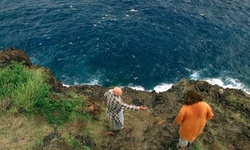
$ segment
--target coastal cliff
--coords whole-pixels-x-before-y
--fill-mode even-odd
[[[146,105],[149,109],[145,111],[131,112],[125,110],[125,128],[118,133],[111,135],[104,134],[111,128],[105,114],[106,106],[106,102],[103,96],[104,92],[113,87],[105,87],[97,85],[79,85],[66,87],[58,80],[54,76],[51,70],[37,65],[33,65],[29,58],[23,50],[10,48],[0,52],[0,68],[3,69],[9,65],[14,61],[21,63],[29,69],[33,69],[42,68],[47,77],[45,82],[50,86],[50,92],[54,94],[49,98],[55,100],[62,99],[72,101],[80,97],[87,103],[77,108],[81,117],[62,124],[53,124],[47,123],[45,118],[38,113],[33,115],[25,113],[21,107],[19,111],[14,113],[10,112],[12,105],[12,101],[11,97],[4,97],[0,96],[1,111],[0,136],[0,150],[5,149],[61,149],[72,149],[115,150],[119,149],[126,150],[175,150],[176,145],[179,137],[178,131],[179,127],[173,124],[175,118],[183,104],[183,97],[187,90],[194,89],[204,96],[204,100],[211,105],[215,115],[213,119],[207,123],[202,134],[197,139],[193,145],[189,145],[188,149],[213,150],[246,150],[250,149],[250,121],[249,117],[250,111],[250,95],[241,90],[235,89],[226,89],[217,85],[212,85],[204,81],[192,80],[185,78],[176,83],[167,91],[158,93],[154,91],[151,92],[134,90],[128,87],[124,87],[122,99],[128,104],[141,105]]]

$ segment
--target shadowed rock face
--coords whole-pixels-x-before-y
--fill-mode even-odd
[[[0,67],[3,67],[11,63],[11,61],[24,62],[25,65],[27,66],[31,66],[32,64],[30,59],[23,50],[18,50],[13,48],[9,48],[4,51],[0,51]]]
[[[115,150],[121,149],[124,150],[174,150],[179,137],[178,131],[179,127],[173,124],[174,120],[183,104],[183,98],[186,92],[191,89],[195,90],[204,96],[204,101],[208,102],[213,109],[215,115],[213,119],[207,123],[202,134],[198,137],[197,141],[201,143],[200,149],[213,149],[246,150],[250,149],[250,122],[249,118],[250,110],[250,96],[242,91],[233,89],[225,89],[216,85],[211,85],[204,81],[198,81],[186,79],[182,79],[182,80],[174,84],[168,91],[160,93],[134,90],[126,87],[122,89],[123,93],[122,99],[129,104],[140,105],[144,105],[148,107],[148,110],[136,112],[125,112],[125,128],[112,136],[108,136],[101,133],[100,134],[102,141],[99,145],[91,135],[74,135],[78,141],[79,145],[83,146],[87,146],[94,150],[104,150],[102,149]],[[53,92],[58,92],[63,95],[65,90],[74,90],[79,94],[83,95],[88,98],[88,101],[91,105],[87,109],[92,110],[87,113],[99,112],[92,115],[96,118],[94,123],[98,123],[98,116],[103,114],[106,107],[106,101],[103,95],[106,91],[113,87],[104,87],[96,85],[90,85],[63,87],[61,82],[55,78],[49,68],[45,68],[45,73],[49,75],[49,79],[47,81],[51,86]],[[9,64],[13,60],[20,62],[24,61],[24,64],[32,68],[36,68],[41,66],[33,66],[26,54],[22,50],[8,49],[5,51],[0,51],[0,67],[3,67]],[[44,137],[43,145],[39,145],[41,149],[70,149],[70,147],[61,136],[59,133],[52,133]],[[7,103],[2,103],[2,107],[6,108],[11,104]],[[195,149],[195,145],[190,145],[188,149]]]

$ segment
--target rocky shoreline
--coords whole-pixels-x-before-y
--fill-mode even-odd
[[[149,150],[153,149],[162,150],[170,150],[175,149],[176,142],[178,141],[178,127],[172,123],[182,105],[182,99],[184,94],[188,90],[192,89],[197,91],[205,97],[205,101],[209,103],[213,109],[215,116],[207,125],[204,130],[204,132],[197,140],[200,146],[200,149],[214,149],[245,150],[250,149],[250,121],[249,117],[250,111],[250,95],[241,90],[233,89],[225,89],[216,85],[211,85],[204,81],[190,80],[185,78],[174,84],[168,91],[157,93],[154,91],[150,92],[144,91],[139,91],[126,87],[124,89],[123,100],[127,103],[138,105],[145,105],[150,109],[145,112],[125,112],[125,128],[120,132],[112,136],[107,136],[100,133],[102,139],[102,143],[96,143],[91,134],[87,135],[81,135],[75,134],[80,143],[87,145],[91,149],[104,149],[115,150],[119,149],[128,150]],[[92,122],[98,124],[98,119],[101,115],[105,115],[104,109],[106,105],[103,93],[110,88],[97,85],[79,85],[67,87],[64,87],[61,82],[56,79],[49,68],[45,68],[46,72],[50,76],[47,82],[52,87],[51,91],[63,94],[67,90],[73,90],[80,94],[88,98],[88,102],[96,108],[91,112],[93,117],[97,118],[97,121]],[[12,48],[10,48],[0,52],[0,67],[5,67],[12,61],[24,62],[25,65],[31,68],[41,67],[32,64],[29,58],[24,51]],[[53,149],[53,141],[56,141],[61,138],[60,133],[52,133],[44,137],[43,146],[33,148],[36,149]],[[56,149],[68,149],[68,147],[63,144],[57,144]],[[190,145],[188,149],[198,149],[194,145]]]

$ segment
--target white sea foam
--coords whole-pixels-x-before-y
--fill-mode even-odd
[[[195,71],[190,75],[190,79],[197,80],[202,80],[207,82],[212,85],[216,85],[220,86],[224,88],[239,89],[243,90],[244,91],[249,94],[250,94],[250,89],[248,88],[241,82],[237,79],[235,79],[231,77],[221,75],[221,77],[215,78],[210,78],[202,77],[202,75],[201,75],[203,70],[199,70],[201,71]]]
[[[228,77],[224,77],[226,78],[212,78],[202,79],[204,80],[211,84],[212,85],[218,85],[224,88],[239,89],[241,89],[246,92],[250,94],[249,91],[250,93],[250,89],[249,89],[246,87],[245,87],[243,83],[242,83],[237,79],[232,78]]]
[[[142,91],[146,91],[150,92],[154,91],[157,92],[157,93],[166,91],[171,88],[173,84],[161,83],[163,84],[160,84],[154,87],[153,89],[149,90],[145,90],[145,88],[141,86],[135,86],[130,84],[127,86],[135,90]]]
[[[250,89],[245,86],[243,86],[245,85],[238,80],[239,79],[234,79],[229,77],[221,78],[198,78],[199,75],[196,73],[195,72],[194,76],[192,76],[192,78],[190,76],[190,79],[203,81],[205,81],[212,85],[216,85],[220,86],[224,88],[236,89],[240,89],[244,91],[249,94],[250,94]],[[155,86],[154,89],[157,93],[162,92],[169,90],[172,86],[174,84],[162,84]],[[193,77],[195,77],[195,79],[193,78]]]
[[[198,80],[205,81],[212,85],[216,85],[220,86],[224,88],[239,89],[243,90],[244,91],[249,94],[250,94],[250,89],[245,86],[244,85],[244,84],[237,79],[236,79],[229,77],[208,78],[205,78],[201,77],[199,71],[197,71],[190,75],[190,79],[194,80]],[[132,89],[140,91],[148,91],[150,92],[154,90],[156,93],[163,92],[169,90],[172,86],[174,84],[168,83],[161,83],[153,88],[152,90],[144,90],[146,89],[142,86],[130,84],[127,85],[127,87],[129,87]],[[98,79],[92,79],[90,82],[86,83],[82,83],[74,82],[74,85],[100,85],[100,83]],[[69,87],[70,85],[63,84],[63,86]],[[121,87],[123,87],[122,85]]]
[[[99,80],[97,79],[93,79],[93,81],[92,79],[90,83],[87,84],[90,85],[98,85],[99,84]]]
[[[212,85],[216,85],[220,86],[224,88],[236,89],[240,89],[244,91],[249,94],[250,94],[250,89],[248,88],[241,82],[237,79],[235,79],[231,77],[225,76],[226,77],[210,78],[205,78],[201,76],[203,70],[199,71],[195,71],[190,75],[190,79],[194,80],[198,80],[205,81]],[[154,87],[153,90],[157,92],[157,93],[166,91],[170,89],[171,88],[173,84],[167,83],[163,83]],[[140,86],[134,86],[136,87],[131,87],[131,88],[144,91],[144,88]],[[151,90],[146,90],[149,91],[153,91]]]
[[[138,10],[132,9],[131,8],[130,12],[138,12]]]
[[[128,86],[131,88],[135,90],[144,91],[146,90],[141,86]]]
[[[90,82],[82,83],[80,83],[76,81],[74,82],[73,86],[76,85],[99,85],[100,84],[98,79],[94,79],[90,80]],[[63,86],[68,87],[73,85],[71,85],[63,83]]]
[[[164,83],[159,85],[158,85],[154,87],[154,89],[157,93],[166,91],[171,88],[173,84],[168,84]]]
[[[190,79],[196,80],[200,78],[200,71],[196,71],[194,72],[190,75]]]
[[[63,84],[64,87],[69,87],[71,85]]]

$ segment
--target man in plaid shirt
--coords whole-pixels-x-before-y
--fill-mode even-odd
[[[123,129],[124,123],[124,119],[123,112],[124,108],[126,110],[134,110],[132,111],[141,110],[145,110],[148,108],[144,106],[127,105],[129,104],[124,103],[122,99],[121,98],[122,94],[123,94],[122,90],[118,87],[114,87],[114,88],[109,90],[106,92],[105,92],[104,96],[107,100],[107,115],[110,121],[114,127],[114,131],[118,131],[122,129]]]

